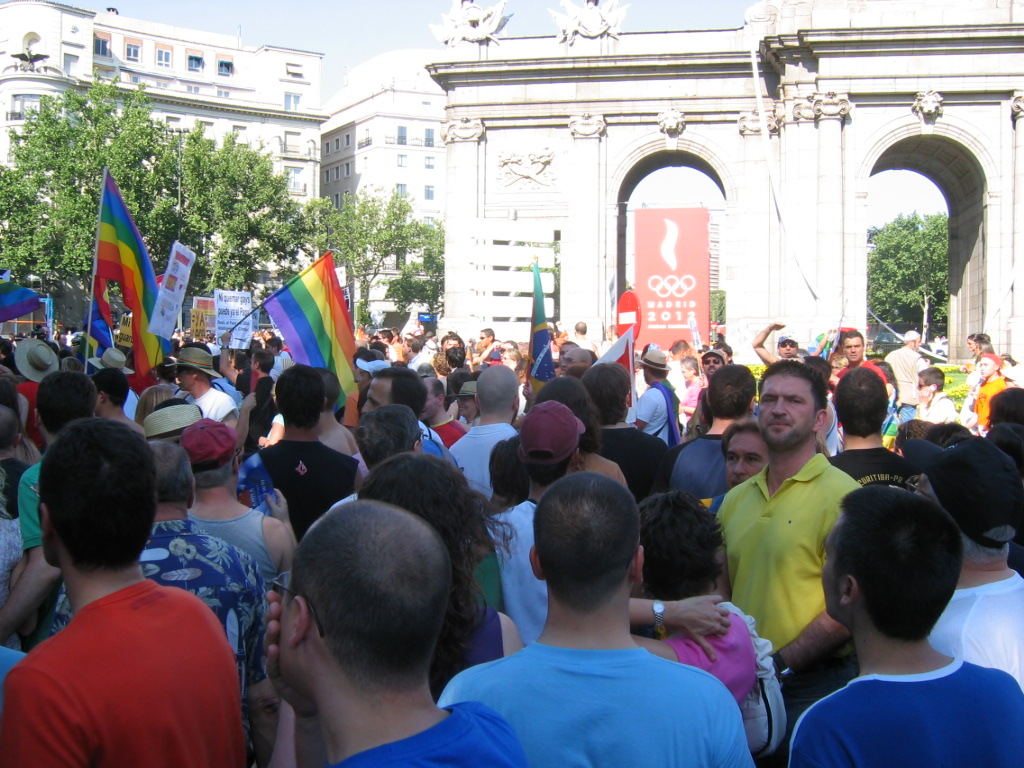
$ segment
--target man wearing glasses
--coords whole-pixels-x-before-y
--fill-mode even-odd
[[[766,349],[765,344],[769,335],[786,327],[783,323],[774,322],[770,324],[755,337],[752,343],[755,352],[765,365],[770,365],[780,359],[799,359],[799,347],[795,338],[787,334],[780,335],[777,342],[777,354],[773,354]]]

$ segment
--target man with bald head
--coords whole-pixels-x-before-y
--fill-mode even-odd
[[[489,466],[491,451],[496,444],[516,435],[516,430],[510,425],[518,413],[519,399],[518,391],[519,385],[515,372],[504,366],[492,366],[483,371],[476,383],[477,390],[476,399],[479,409],[479,423],[451,447],[451,454],[462,468],[472,487],[490,498],[492,494]]]

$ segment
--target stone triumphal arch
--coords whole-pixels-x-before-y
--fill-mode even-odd
[[[527,260],[531,248],[514,244],[558,241],[561,255],[560,318],[609,324],[624,281],[625,203],[639,180],[658,168],[682,165],[705,172],[722,189],[725,208],[720,247],[720,284],[728,293],[730,343],[741,352],[769,319],[784,318],[802,340],[838,323],[865,326],[868,181],[873,174],[892,169],[915,170],[934,180],[950,207],[950,336],[957,342],[970,332],[987,331],[999,347],[1024,356],[1024,245],[1024,4],[1022,0],[767,0],[749,9],[742,29],[631,33],[613,1],[605,25],[599,25],[601,5],[589,0],[577,14],[561,17],[562,34],[551,38],[513,38],[455,33],[447,59],[428,68],[448,94],[447,324],[474,328],[516,321],[515,334],[530,311],[521,280],[496,279],[494,274]]]

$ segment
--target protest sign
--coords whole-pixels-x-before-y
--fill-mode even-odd
[[[229,347],[233,349],[248,349],[254,330],[255,317],[252,311],[252,296],[250,292],[242,291],[214,290],[214,299],[216,310],[216,337],[219,344],[222,334],[232,330]]]
[[[171,253],[166,270],[161,281],[155,309],[148,329],[150,333],[169,340],[173,334],[182,308],[191,270],[195,260],[195,254],[176,240],[172,245]]]

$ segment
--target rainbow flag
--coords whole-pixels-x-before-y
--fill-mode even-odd
[[[0,283],[0,322],[14,319],[33,312],[40,307],[40,299],[38,294],[31,290],[3,279]]]
[[[532,326],[530,346],[530,375],[534,392],[538,392],[543,385],[555,377],[554,365],[550,347],[550,340],[544,305],[544,296],[538,264],[535,260],[533,265],[534,283],[534,296],[532,316]]]
[[[294,360],[298,363],[331,370],[338,376],[343,392],[340,404],[344,402],[345,396],[356,391],[357,387],[351,369],[355,348],[353,328],[336,274],[332,254],[328,253],[302,272],[265,300],[263,306],[272,320],[280,330]]]
[[[93,297],[85,323],[86,331],[83,335],[78,355],[86,367],[87,372],[93,372],[88,362],[91,357],[101,357],[106,350],[114,346],[113,335],[107,320],[103,315],[103,300]],[[106,299],[106,306],[109,314],[109,299]]]
[[[123,301],[132,313],[134,371],[143,376],[160,363],[170,346],[166,341],[148,332],[158,293],[154,270],[142,238],[125,204],[113,177],[105,169],[100,205],[96,257],[96,281],[94,301],[100,304],[100,312],[110,324],[109,303],[104,302],[105,281],[111,280],[120,284]]]

